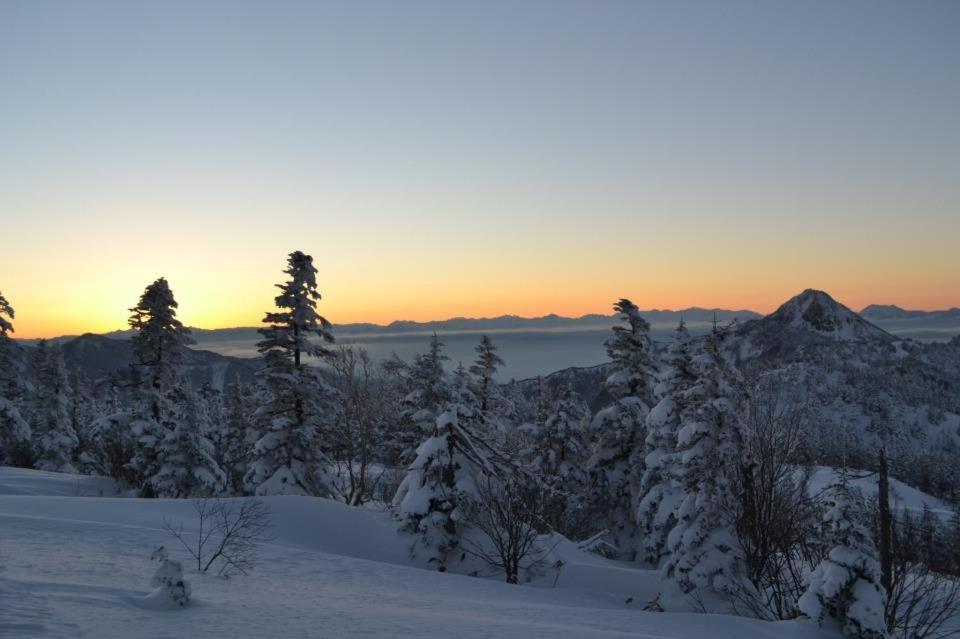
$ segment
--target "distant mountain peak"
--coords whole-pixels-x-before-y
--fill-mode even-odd
[[[789,327],[796,330],[807,330],[838,339],[852,340],[877,338],[886,339],[891,338],[889,334],[865,320],[853,311],[833,298],[826,292],[814,289],[808,289],[789,300],[763,321],[771,320],[782,327]]]
[[[761,319],[745,323],[738,332],[745,340],[740,346],[741,355],[751,354],[767,357],[791,357],[798,352],[825,347],[831,350],[839,343],[871,343],[887,345],[895,339],[892,335],[867,321],[823,291],[808,289],[786,302],[771,314]]]

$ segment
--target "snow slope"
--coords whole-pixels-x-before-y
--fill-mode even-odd
[[[186,561],[186,554],[160,529],[164,518],[190,525],[193,505],[187,500],[147,500],[83,495],[116,494],[108,480],[0,467],[0,637],[367,637],[570,637],[759,638],[808,639],[827,635],[808,622],[770,623],[722,615],[647,612],[637,609],[661,587],[655,574],[619,565],[581,552],[568,542],[558,550],[567,564],[554,589],[552,576],[539,585],[509,586],[497,580],[438,573],[412,567],[407,550],[407,540],[397,534],[386,512],[350,508],[332,501],[299,497],[279,497],[265,500],[272,513],[274,539],[260,547],[260,562],[253,574],[226,579],[200,574],[185,562],[186,577],[193,585],[193,599],[186,609],[158,610],[145,600],[154,566],[147,559],[155,546],[166,543],[173,559]]]

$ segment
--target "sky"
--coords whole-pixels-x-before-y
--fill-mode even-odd
[[[930,310],[960,304],[960,2],[536,2],[70,2],[1,0],[0,13],[0,290],[16,309],[16,336],[33,337],[121,329],[143,288],[160,275],[168,277],[186,324],[208,328],[257,324],[270,306],[289,251],[310,252],[319,271],[322,313],[335,323],[477,316],[605,313],[623,295],[645,308],[721,307],[769,311],[805,288],[821,288],[855,309],[876,302]]]

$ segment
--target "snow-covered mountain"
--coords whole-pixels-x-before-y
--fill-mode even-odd
[[[892,352],[896,338],[884,330],[872,324],[821,290],[808,289],[786,302],[771,314],[763,318],[746,322],[734,331],[739,341],[739,359],[758,358],[768,359],[788,357],[804,350],[837,350],[842,346],[855,345]]]
[[[922,342],[899,338],[874,325],[823,291],[807,290],[789,300],[765,318],[732,325],[725,343],[731,360],[745,385],[761,377],[782,385],[789,400],[802,404],[808,414],[808,437],[818,452],[827,455],[826,464],[872,467],[877,448],[883,443],[898,461],[895,473],[903,480],[939,494],[947,494],[960,483],[960,336],[946,342]],[[544,378],[550,388],[571,385],[594,410],[608,401],[603,386],[605,366],[564,369]],[[536,391],[536,379],[520,382],[524,394],[531,398]]]

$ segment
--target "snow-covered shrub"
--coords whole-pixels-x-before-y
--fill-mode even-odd
[[[155,590],[147,596],[148,600],[173,606],[184,607],[189,603],[191,592],[190,584],[183,577],[183,571],[181,563],[168,558],[168,554],[165,546],[158,546],[151,555],[151,561],[160,562],[152,578],[150,584]]]
[[[548,536],[539,532],[543,525],[545,500],[544,489],[525,476],[516,475],[512,477],[500,478],[484,476],[477,479],[475,496],[465,502],[464,517],[472,533],[464,536],[463,545],[467,553],[479,559],[497,573],[504,573],[507,584],[518,584],[521,573],[527,573],[542,566],[551,549],[545,544]]]
[[[845,636],[855,639],[882,639],[888,636],[884,617],[886,602],[886,594],[880,582],[880,568],[873,540],[862,520],[863,514],[856,509],[851,491],[844,481],[833,487],[824,521],[831,547],[829,553],[809,577],[807,589],[799,599],[798,606],[803,613],[821,625],[831,620],[841,628]]]
[[[262,501],[250,498],[228,499],[195,499],[193,503],[197,518],[195,535],[185,532],[182,525],[175,526],[165,518],[162,527],[177,539],[195,561],[198,572],[205,573],[216,566],[219,575],[228,576],[235,573],[247,574],[255,567],[257,556],[257,544],[269,540],[270,514]]]

